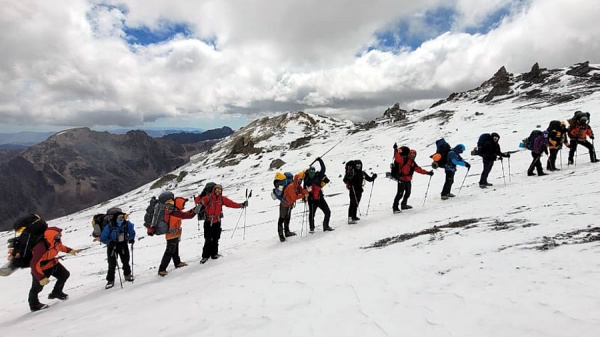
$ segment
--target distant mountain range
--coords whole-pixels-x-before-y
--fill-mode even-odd
[[[40,143],[44,141],[54,134],[61,131],[42,132],[22,131],[24,132],[10,133],[0,133],[0,151],[17,150],[23,149],[26,147]],[[157,138],[163,137],[170,134],[180,133],[199,134],[206,132],[204,129],[190,128],[147,128],[141,129],[119,128],[117,129],[111,129],[106,131],[113,134],[124,134],[133,130],[140,130],[146,132],[150,137]]]
[[[191,156],[211,148],[218,140],[213,137],[225,137],[234,132],[228,128],[219,129],[205,136],[206,140],[192,143],[188,142],[181,142],[177,139],[153,138],[143,131],[130,131],[123,135],[93,131],[88,128],[78,128],[58,132],[47,139],[20,152],[0,155],[0,190],[11,192],[0,194],[0,216],[3,220],[0,224],[0,230],[9,229],[14,220],[27,213],[39,213],[50,219],[65,215],[99,203],[127,192],[151,181],[165,174],[188,162]]]

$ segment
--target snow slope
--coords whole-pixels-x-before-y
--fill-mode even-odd
[[[482,160],[467,153],[464,158],[473,164],[458,197],[444,202],[439,198],[445,175],[438,169],[433,177],[415,174],[410,202],[415,208],[394,216],[390,210],[397,184],[384,178],[391,159],[393,142],[418,150],[417,161],[427,169],[436,139],[443,135],[451,144],[465,143],[469,152],[482,132],[499,132],[502,150],[517,150],[519,141],[538,125],[544,128],[551,119],[567,120],[577,109],[592,112],[592,127],[597,127],[594,108],[600,104],[600,93],[563,104],[538,108],[519,107],[508,100],[487,106],[474,102],[449,102],[435,108],[411,115],[408,124],[382,126],[353,134],[351,123],[313,116],[321,126],[309,144],[289,151],[287,143],[303,135],[305,124],[292,122],[287,125],[285,132],[254,144],[266,150],[259,154],[238,157],[238,165],[219,167],[218,162],[225,156],[231,136],[210,154],[199,156],[180,169],[188,172],[181,182],[168,186],[178,195],[192,198],[208,180],[224,184],[224,194],[236,201],[244,201],[246,189],[253,191],[246,214],[236,209],[225,209],[220,251],[224,258],[199,265],[203,239],[196,220],[185,220],[180,255],[191,266],[175,270],[169,265],[169,276],[157,277],[157,268],[165,247],[164,237],[146,237],[142,223],[147,200],[160,191],[148,189],[151,183],[105,204],[50,222],[65,229],[62,241],[73,248],[86,248],[78,257],[65,256],[62,263],[72,272],[64,290],[71,298],[65,302],[45,299],[55,280],[39,295],[42,302],[51,304],[51,309],[30,314],[26,300],[31,281],[28,269],[0,279],[0,325],[5,336],[372,336],[597,336],[600,329],[600,250],[598,226],[600,193],[599,164],[590,164],[586,149],[580,147],[576,167],[566,167],[567,151],[562,152],[562,170],[543,177],[527,177],[525,172],[532,158],[527,151],[516,152],[509,161],[495,163],[489,180],[495,187],[483,190],[477,186]],[[325,189],[335,231],[307,234],[302,202],[293,211],[291,227],[299,234],[280,244],[276,234],[277,204],[270,196],[274,171],[268,171],[270,162],[280,157],[287,162],[281,170],[297,172],[334,146],[324,159],[331,182]],[[90,221],[93,214],[118,205],[129,213],[139,235],[133,251],[135,282],[104,291],[106,267],[104,246],[92,242]],[[373,185],[367,183],[360,207],[362,221],[355,225],[347,225],[348,194],[341,180],[345,160],[362,159],[366,171],[380,175]],[[453,190],[456,195],[467,170],[459,168]],[[11,233],[1,233],[2,248]],[[436,118],[438,110],[455,111]],[[241,132],[260,134],[259,127]],[[317,225],[323,219],[319,211]]]

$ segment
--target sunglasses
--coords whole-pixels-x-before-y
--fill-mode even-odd
[[[215,188],[215,193],[221,193],[222,191],[222,189],[220,188]]]
[[[124,215],[118,215],[117,218],[117,220],[121,220],[122,221],[126,219],[126,216]]]

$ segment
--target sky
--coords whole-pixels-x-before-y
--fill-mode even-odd
[[[112,336],[402,336],[447,337],[514,336],[541,337],[597,336],[600,325],[600,270],[597,220],[600,216],[600,180],[594,179],[599,165],[590,163],[586,148],[579,147],[575,166],[566,167],[567,153],[563,150],[556,165],[563,170],[542,177],[525,175],[531,160],[529,151],[518,151],[508,160],[495,163],[488,180],[494,187],[480,190],[478,181],[482,166],[480,157],[464,154],[472,169],[458,168],[452,192],[458,196],[445,201],[439,197],[445,177],[439,168],[432,177],[415,173],[409,204],[415,208],[393,215],[391,207],[397,184],[383,177],[388,170],[394,141],[417,150],[417,162],[427,170],[435,139],[443,135],[452,145],[463,143],[471,150],[482,132],[499,132],[502,151],[519,150],[518,143],[530,130],[553,119],[565,120],[577,109],[589,110],[600,102],[599,91],[562,105],[532,106],[530,102],[504,100],[489,104],[450,102],[433,109],[409,115],[408,126],[386,125],[356,133],[351,122],[313,116],[315,124],[301,118],[273,130],[258,126],[238,132],[261,139],[254,145],[266,149],[260,154],[239,157],[237,166],[220,166],[235,138],[224,139],[209,153],[199,155],[173,173],[188,172],[181,182],[164,186],[179,196],[190,197],[200,191],[205,181],[222,182],[224,195],[240,203],[249,189],[253,192],[246,212],[225,207],[219,259],[199,265],[204,236],[195,219],[184,220],[180,256],[190,266],[176,270],[171,263],[164,278],[157,276],[157,268],[165,248],[164,236],[146,237],[142,219],[150,196],[160,194],[148,184],[112,200],[49,222],[64,229],[62,241],[72,248],[86,248],[77,257],[66,256],[61,262],[72,273],[63,290],[71,297],[65,302],[46,299],[55,279],[39,294],[42,301],[51,307],[40,313],[30,313],[26,300],[31,281],[29,270],[20,270],[7,277],[0,277],[0,326],[5,336],[105,336],[109,331]],[[297,173],[318,155],[322,155],[330,182],[323,190],[332,212],[332,232],[322,232],[322,212],[316,213],[316,232],[308,235],[303,203],[298,203],[292,212],[291,229],[298,234],[281,244],[277,235],[278,203],[270,197],[274,172],[268,169],[271,160],[282,158],[286,163],[281,170]],[[92,242],[90,218],[114,205],[128,212],[138,234],[133,253],[135,281],[104,290],[106,269],[105,246]],[[341,178],[346,160],[361,159],[366,172],[379,174],[374,183],[366,183],[357,225],[347,225],[348,193]],[[289,150],[289,142],[306,135],[306,125],[316,125],[308,145]],[[427,117],[437,109],[456,111],[447,121]],[[403,242],[400,237],[433,230],[434,225],[441,228],[438,233],[417,235]],[[9,233],[0,233],[0,249],[4,250]],[[380,248],[368,248],[388,237],[391,243]],[[592,114],[591,127],[598,127]]]
[[[489,78],[502,66],[515,73],[528,71],[536,61],[544,68],[558,68],[589,60],[593,63],[599,52],[597,18],[600,14],[600,3],[587,0],[450,0],[297,1],[185,1],[130,0],[118,1],[74,0],[53,2],[25,0],[6,2],[0,15],[0,131],[45,131],[84,126],[100,129],[127,127],[182,126],[209,129],[227,125],[236,129],[257,118],[292,111],[303,111],[359,121],[374,119],[397,102],[405,109],[422,109],[453,92],[474,88]]]

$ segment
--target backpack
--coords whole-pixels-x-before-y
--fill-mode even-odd
[[[395,160],[395,156],[394,156],[391,164],[390,165],[390,170],[391,170],[390,174],[392,178],[398,180],[400,177],[400,170],[399,163]],[[409,154],[410,150],[410,148],[406,146],[402,146],[399,148],[400,156],[404,157],[404,162],[406,162],[408,154]]]
[[[8,240],[9,246],[9,259],[11,262],[11,269],[22,268],[29,268],[32,257],[32,248],[38,243],[43,240],[48,248],[48,244],[44,237],[44,234],[49,225],[37,214],[30,214],[18,219],[13,226],[15,233],[21,232],[20,235]]]
[[[543,133],[541,130],[534,130],[530,133],[529,137],[525,138],[522,142],[525,148],[529,150],[533,150],[534,141],[536,137],[537,137]]]
[[[442,138],[436,141],[436,153],[430,156],[434,161],[437,164],[435,165],[432,164],[432,167],[436,168],[439,167],[443,167],[446,165],[447,161],[448,152],[452,149],[451,148],[450,144],[446,142],[444,138]]]
[[[122,213],[121,208],[116,207],[112,207],[108,209],[106,213],[100,213],[93,216],[92,223],[93,230],[92,235],[95,238],[100,238],[101,234],[105,227],[109,224],[111,219],[114,214],[118,213]]]
[[[491,134],[487,133],[483,133],[485,134],[481,134],[478,140],[476,150],[476,154],[480,156],[482,156],[482,150],[484,145],[486,141],[491,140]]]
[[[284,201],[283,196],[286,188],[293,180],[293,174],[289,172],[281,173],[282,172],[277,172],[274,179],[273,183],[274,187],[271,194],[273,200],[277,200]]]
[[[561,121],[557,120],[554,120],[550,122],[548,127],[547,129],[550,134],[553,131],[559,131],[561,128]]]
[[[199,204],[201,198],[211,193],[211,192],[216,184],[216,183],[212,182],[208,182],[205,186],[201,192],[199,196],[195,196],[194,199],[196,204]],[[206,215],[205,212],[205,206],[201,206],[198,210],[197,217],[198,220],[205,220]]]
[[[346,183],[350,183],[354,177],[356,165],[360,164],[362,168],[362,161],[360,160],[351,160],[346,162],[345,167],[345,174],[343,178],[343,182]]]
[[[573,120],[579,124],[582,117],[586,117],[586,118],[589,124],[590,120],[590,113],[588,112],[583,112],[578,110],[574,113]]]
[[[144,216],[144,226],[153,228],[153,234],[162,235],[169,232],[169,226],[170,214],[174,209],[173,205],[165,204],[169,200],[174,200],[174,196],[172,192],[166,191],[159,195],[158,199],[153,196],[150,200]]]

